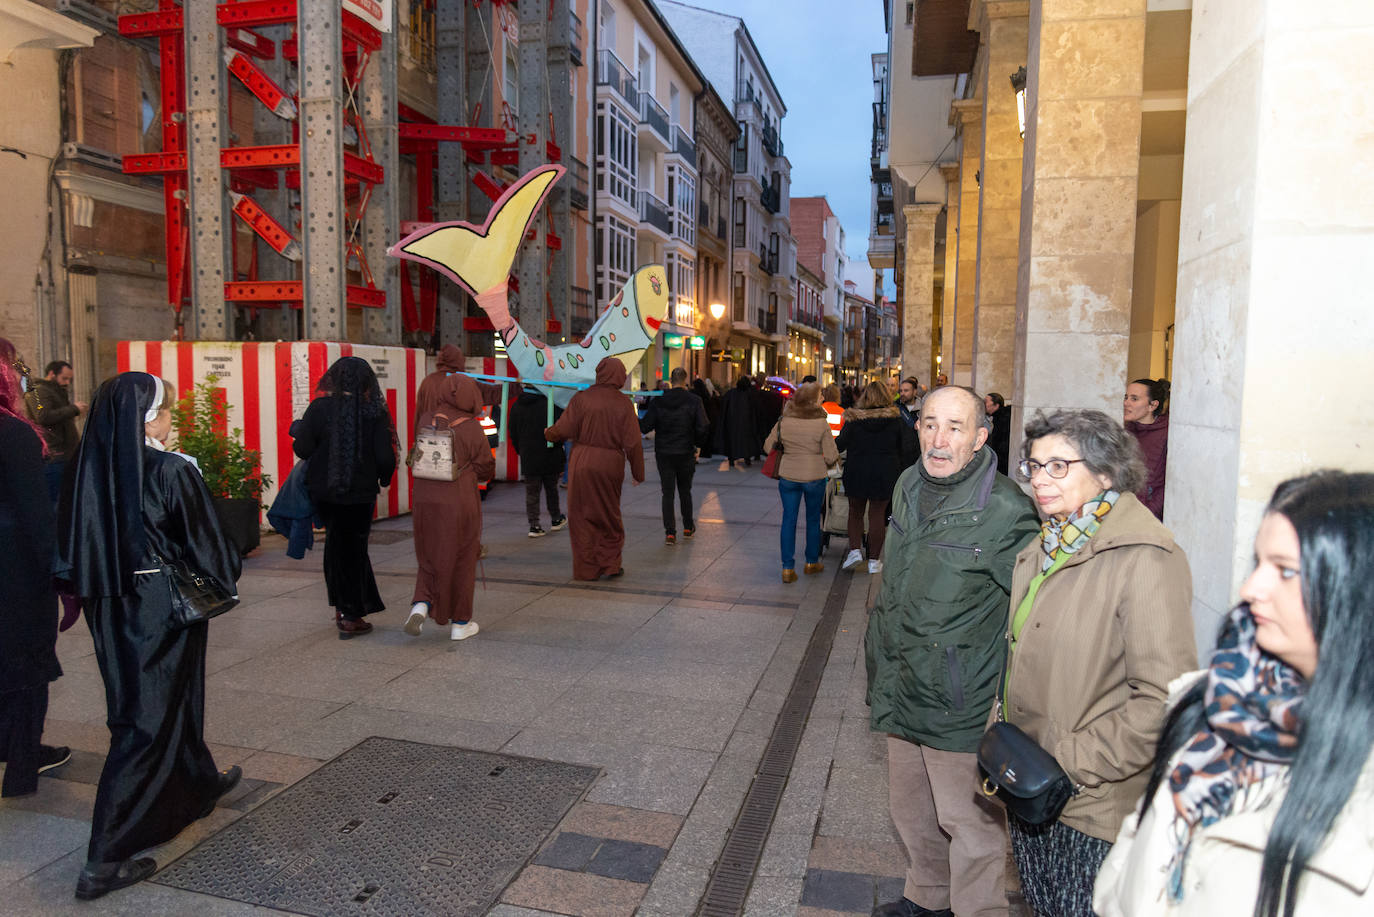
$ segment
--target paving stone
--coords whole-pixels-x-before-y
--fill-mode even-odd
[[[895,901],[904,897],[905,881],[904,876],[876,876],[875,881],[875,897],[878,904]]]
[[[600,847],[585,868],[587,872],[612,878],[649,884],[666,853],[666,849],[659,846],[621,840],[607,839],[602,842]]]
[[[603,842],[603,838],[561,830],[553,840],[540,851],[533,861],[536,865],[567,870],[580,871],[586,867]],[[613,875],[612,878],[625,878]]]
[[[800,904],[839,911],[858,912],[871,910],[874,904],[874,880],[871,875],[816,869],[811,869],[806,872]]]
[[[706,889],[709,875],[708,869],[665,860],[644,897],[636,917],[681,917],[695,912],[697,905]]]
[[[523,871],[501,896],[502,902],[536,909],[557,902],[557,913],[580,915],[582,917],[631,917],[644,893],[645,885],[584,873],[534,866],[530,866]]]
[[[671,846],[683,823],[683,817],[667,813],[583,801],[573,808],[560,825],[561,830],[576,832],[597,837],[640,842],[666,848]]]
[[[90,835],[90,826],[88,822],[8,808],[9,799],[4,808],[0,808],[0,883],[10,883],[36,872],[78,848],[84,849]]]

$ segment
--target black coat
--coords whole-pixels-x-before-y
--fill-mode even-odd
[[[544,430],[549,426],[546,395],[526,390],[522,392],[510,409],[507,428],[508,446],[516,448],[524,476],[541,478],[561,473],[564,463],[564,450],[562,445],[550,443],[545,439]],[[555,406],[553,415],[555,422],[561,415],[563,409]]]
[[[641,433],[655,432],[655,454],[665,456],[680,456],[693,454],[698,444],[707,434],[709,427],[704,405],[698,396],[684,388],[671,388],[661,396],[651,399],[644,416],[639,422]]]
[[[845,412],[845,422],[836,442],[840,451],[845,453],[843,481],[847,496],[866,499],[886,501],[891,499],[893,488],[901,471],[914,462],[919,454],[919,445],[915,432],[906,425],[894,407],[866,410],[850,409]]]
[[[1011,430],[1011,407],[1004,405],[991,415],[992,426],[987,443],[996,455],[998,472],[1004,475],[1008,475],[1009,463],[1009,441]]]
[[[760,454],[762,442],[757,427],[751,389],[735,387],[724,396],[716,437],[717,445],[716,452],[730,459],[751,458]]]
[[[362,445],[360,462],[353,468],[349,486],[342,494],[331,494],[328,487],[330,458],[329,399],[336,396],[325,396],[312,401],[300,421],[292,425],[295,454],[300,458],[311,459],[307,474],[307,484],[312,500],[318,503],[354,504],[374,501],[381,487],[390,483],[396,468],[396,456],[392,443],[390,424],[385,416],[365,418],[358,437]]]
[[[53,588],[52,575],[55,540],[55,518],[44,478],[42,451],[38,435],[23,421],[0,413],[0,543],[6,547],[0,554],[0,661],[0,692],[37,687],[61,676],[61,670],[55,651],[58,618],[56,593]]]

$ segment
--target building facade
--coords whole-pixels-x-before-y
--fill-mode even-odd
[[[791,226],[797,242],[797,259],[799,268],[806,267],[820,280],[823,288],[822,343],[823,374],[830,378],[836,377],[836,354],[842,349],[845,285],[848,260],[845,250],[845,231],[824,196],[793,198],[791,202]]]

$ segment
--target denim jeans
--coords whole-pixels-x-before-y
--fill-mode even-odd
[[[805,496],[806,514],[806,563],[815,563],[819,560],[821,548],[820,519],[825,490],[825,477],[810,482],[796,482],[783,479],[779,481],[779,490],[783,506],[783,515],[781,525],[781,553],[783,569],[795,569],[796,525],[801,501]]]

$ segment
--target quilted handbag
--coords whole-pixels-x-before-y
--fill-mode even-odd
[[[1000,720],[990,727],[980,741],[976,756],[979,768],[983,775],[982,792],[989,797],[996,796],[1002,801],[1007,811],[1030,825],[1050,824],[1059,818],[1068,800],[1076,793],[1071,780],[1055,758],[1017,726]]]

